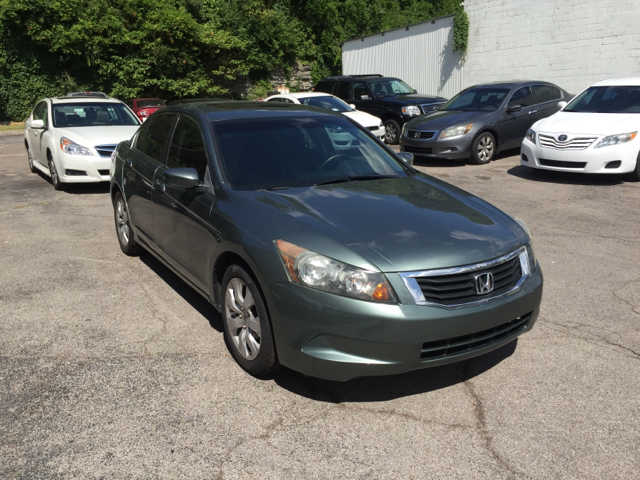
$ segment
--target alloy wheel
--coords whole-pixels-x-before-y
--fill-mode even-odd
[[[487,162],[492,158],[494,150],[494,143],[492,139],[488,136],[483,136],[477,143],[477,158],[483,162]]]
[[[130,234],[129,219],[127,210],[123,200],[119,198],[116,204],[116,219],[118,234],[123,245],[129,245]]]
[[[246,360],[254,360],[260,352],[261,340],[262,336],[261,331],[261,322],[256,303],[252,294],[247,285],[240,278],[232,278],[229,282],[227,286],[225,306],[225,314],[231,339],[238,353]]]

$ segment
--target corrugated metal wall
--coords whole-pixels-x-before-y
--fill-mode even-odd
[[[363,74],[376,73],[400,78],[421,93],[437,95],[449,98],[463,89],[463,70],[460,54],[453,52],[453,15],[360,38],[343,43],[342,52],[343,74]]]

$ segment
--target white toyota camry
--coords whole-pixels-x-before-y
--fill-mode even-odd
[[[29,165],[32,172],[40,171],[49,176],[55,189],[60,190],[68,183],[87,183],[109,181],[110,157],[115,148],[121,141],[130,139],[138,129],[141,122],[131,110],[121,101],[101,95],[88,94],[81,97],[77,96],[46,98],[40,101],[35,107],[25,123],[25,146],[27,150]]]
[[[281,94],[268,97],[265,101],[308,105],[323,108],[342,113],[344,115],[351,118],[366,129],[370,131],[379,139],[384,140],[385,130],[383,123],[379,118],[368,113],[357,110],[339,98],[331,94],[316,92],[298,92],[300,93]]]
[[[556,114],[536,122],[527,133],[521,148],[521,164],[532,168],[571,172],[613,174],[630,173],[633,180],[640,181],[640,139],[638,135],[640,131],[640,78],[628,78],[599,82],[589,87],[578,95]]]

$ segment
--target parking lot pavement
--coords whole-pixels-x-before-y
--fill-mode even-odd
[[[510,151],[485,167],[443,162],[415,162],[418,168],[483,198],[528,222],[546,279],[541,316],[532,332],[496,351],[468,362],[391,377],[357,379],[347,383],[322,382],[284,369],[265,381],[248,376],[234,363],[223,343],[220,316],[200,297],[148,254],[132,259],[119,252],[106,185],[76,186],[65,192],[55,192],[44,176],[30,173],[20,135],[2,135],[0,147],[0,479],[89,478],[307,478],[632,479],[640,472],[640,268],[639,185],[617,178],[529,172]]]

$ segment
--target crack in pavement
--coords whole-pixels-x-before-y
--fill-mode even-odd
[[[348,410],[362,411],[374,414],[381,414],[391,416],[396,416],[406,420],[410,420],[419,422],[423,424],[465,429],[473,429],[474,426],[455,423],[450,423],[427,420],[408,413],[400,412],[393,410],[378,410],[352,405],[344,405],[343,407]]]
[[[461,366],[459,374],[459,378],[466,388],[473,401],[473,405],[477,423],[477,429],[484,443],[486,449],[494,458],[498,464],[507,474],[510,479],[515,479],[518,472],[504,459],[496,452],[492,445],[493,440],[488,431],[486,424],[485,408],[479,396],[475,390],[471,381],[464,379],[469,377],[469,373],[471,362],[465,361]]]

